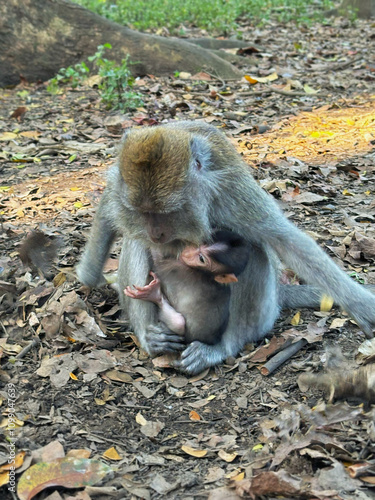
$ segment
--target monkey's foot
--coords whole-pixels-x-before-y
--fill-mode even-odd
[[[149,272],[153,279],[149,284],[142,287],[137,286],[133,284],[133,288],[129,286],[125,288],[124,293],[129,297],[134,299],[138,299],[152,302],[160,306],[162,302],[162,296],[161,292],[160,281],[154,272]]]
[[[181,354],[181,360],[174,363],[174,366],[178,369],[190,375],[193,375],[201,372],[208,367],[214,366],[222,361],[226,357],[220,344],[210,345],[202,343],[198,341],[193,341]]]
[[[171,352],[181,351],[185,349],[186,345],[184,341],[184,337],[173,332],[163,325],[150,325],[148,328],[144,338],[145,342],[145,350],[152,356],[164,353]]]

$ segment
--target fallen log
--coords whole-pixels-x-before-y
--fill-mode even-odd
[[[232,65],[210,51],[199,46],[176,38],[170,39],[138,32],[117,24],[67,0],[8,0],[0,3],[0,86],[14,85],[20,83],[20,76],[31,82],[48,80],[56,74],[60,68],[71,66],[86,59],[95,53],[98,45],[110,43],[113,49],[105,56],[120,63],[129,52],[131,61],[136,63],[130,67],[134,75],[152,74],[157,75],[170,75],[177,71],[195,72],[206,70],[222,79],[233,79],[241,77],[241,73]]]

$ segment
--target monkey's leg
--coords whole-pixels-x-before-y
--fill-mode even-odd
[[[215,345],[210,345],[197,341],[192,342],[182,353],[181,360],[175,363],[176,367],[189,374],[198,373],[208,367],[216,365],[230,356],[236,356],[246,343],[260,340],[272,327],[279,314],[278,279],[275,269],[267,251],[261,248],[253,247],[246,270],[239,276],[239,282],[231,286],[230,313],[228,326],[221,339]]]
[[[130,323],[143,348],[151,355],[155,355],[166,352],[183,350],[185,346],[183,337],[172,331],[165,325],[158,322],[158,310],[152,302],[143,300],[133,300],[120,291],[120,303],[128,317]],[[119,289],[123,290],[131,283],[146,283],[150,272],[150,264],[148,254],[142,243],[137,240],[128,240],[124,238],[120,257],[118,277]]]
[[[161,285],[159,280],[155,273],[149,272],[153,279],[151,282],[143,287],[133,285],[134,289],[129,286],[125,288],[124,292],[128,297],[152,302],[156,304],[159,308],[159,317],[161,321],[165,323],[168,328],[179,335],[184,335],[185,331],[185,319],[183,315],[179,313],[172,307],[167,299],[161,291]]]
[[[84,252],[76,269],[79,281],[88,286],[92,287],[105,284],[106,281],[102,273],[105,262],[114,239],[116,235],[116,230],[112,227],[111,223],[108,219],[107,212],[107,205],[105,193],[104,193],[93,220],[93,225],[90,232],[89,239],[86,245]]]

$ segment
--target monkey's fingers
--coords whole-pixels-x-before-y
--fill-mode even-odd
[[[134,291],[130,286],[129,286],[124,289],[124,294],[129,297],[132,298],[137,298],[136,295],[135,289]]]
[[[151,275],[153,279],[149,284],[149,286],[155,287],[155,288],[160,285],[160,281],[158,277],[155,273],[151,272],[150,271],[150,275]]]
[[[158,288],[158,287],[160,283],[158,279],[153,279],[149,284],[142,287],[134,285],[133,286],[137,291],[144,292],[150,292]]]
[[[131,295],[132,297],[134,296],[138,297],[139,296],[146,291],[145,288],[147,287],[138,287],[134,285],[131,286],[133,287],[129,286],[124,289],[124,293],[129,296]]]
[[[135,299],[148,300],[150,299],[150,295],[148,291],[144,291],[132,290],[132,289],[129,291],[125,291],[125,294],[129,297]]]
[[[221,361],[219,353],[215,347],[215,346],[208,345],[198,341],[193,341],[181,354],[181,359],[174,362],[173,365],[178,369],[190,375],[198,374],[207,368],[216,364]]]
[[[158,325],[150,325],[149,329],[146,335],[147,351],[153,356],[163,353],[183,351],[186,347],[183,337],[169,330],[165,327],[162,327]]]

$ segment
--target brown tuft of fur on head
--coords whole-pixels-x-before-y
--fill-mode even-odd
[[[159,211],[167,210],[168,202],[172,196],[181,191],[186,183],[190,157],[189,135],[184,131],[151,127],[153,128],[134,129],[126,136],[119,160],[119,166],[121,174],[129,190],[129,199],[133,206],[144,211]]]

